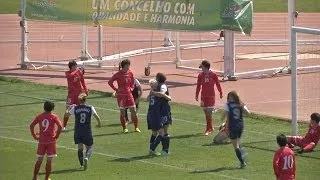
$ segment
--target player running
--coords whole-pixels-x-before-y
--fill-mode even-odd
[[[79,99],[80,104],[72,107],[67,114],[67,116],[74,115],[75,117],[75,122],[74,139],[74,143],[78,145],[78,157],[80,164],[81,168],[83,166],[85,171],[87,168],[88,161],[92,155],[92,151],[93,139],[91,127],[91,119],[92,115],[94,116],[98,123],[97,127],[101,127],[101,121],[99,116],[95,110],[93,106],[86,104],[86,99],[87,95],[82,94],[78,97]],[[85,145],[86,149],[85,158],[83,158],[83,145]]]
[[[156,81],[151,82],[152,89],[149,96],[149,105],[148,112],[147,116],[148,128],[152,130],[150,141],[150,145],[149,154],[152,155],[157,155],[155,150],[161,141],[162,147],[161,155],[168,155],[169,153],[170,137],[168,133],[168,129],[170,124],[172,124],[171,109],[169,103],[171,99],[168,89],[165,83],[166,79],[165,75],[159,72],[156,76]]]
[[[274,155],[273,162],[273,167],[275,175],[277,180],[294,180],[295,178],[296,165],[295,164],[295,154],[291,149],[286,146],[287,144],[287,139],[285,135],[281,134],[277,136],[277,142],[280,147],[281,148],[277,150]]]
[[[47,156],[47,160],[45,170],[46,171],[45,176],[45,180],[50,180],[49,175],[50,176],[53,157],[57,156],[56,155],[56,141],[61,133],[62,127],[60,120],[57,115],[51,112],[54,110],[54,103],[51,101],[45,101],[44,106],[44,112],[40,114],[34,119],[30,125],[30,130],[32,135],[35,140],[39,141],[38,145],[37,154],[38,157],[34,167],[34,171],[33,180],[37,180],[37,178],[43,159],[46,154]],[[35,127],[38,123],[39,127],[39,135],[35,133]],[[56,125],[57,127],[57,132],[56,129]]]
[[[301,149],[297,152],[300,153],[307,152],[311,152],[316,146],[320,139],[320,127],[319,123],[320,119],[320,114],[318,113],[312,113],[310,117],[310,120],[309,129],[307,133],[304,137],[300,136],[287,136],[288,140],[288,143],[289,147],[293,148],[295,146],[299,146]]]
[[[138,79],[135,79],[134,82],[134,88],[132,92],[132,96],[133,96],[136,108],[136,111],[137,115],[139,114],[137,113],[139,108],[139,102],[141,98],[143,92],[142,89],[141,85]],[[128,109],[129,108],[126,108],[125,115],[126,122],[129,123],[128,112],[127,113]]]
[[[73,60],[68,63],[69,71],[66,71],[65,74],[67,79],[68,87],[68,93],[66,105],[66,111],[64,115],[63,122],[63,129],[65,132],[69,117],[65,114],[67,114],[72,105],[77,105],[79,104],[78,97],[82,92],[83,91],[82,88],[83,88],[87,96],[88,94],[88,90],[83,76],[84,70],[81,69],[77,67],[77,65],[76,61]]]
[[[241,142],[241,137],[243,130],[244,126],[243,121],[243,114],[249,114],[250,112],[247,107],[243,104],[239,97],[239,95],[234,91],[232,91],[228,93],[227,100],[227,104],[224,106],[225,114],[223,114],[222,120],[224,120],[226,116],[227,120],[226,121],[226,130],[228,133],[237,156],[240,162],[240,168],[245,168],[246,164],[243,158],[244,152],[242,152],[241,147],[240,140]]]
[[[219,80],[216,74],[210,70],[210,64],[207,60],[203,61],[199,67],[200,69],[201,67],[203,72],[202,72],[198,75],[196,92],[195,96],[195,100],[198,101],[198,96],[201,89],[201,107],[203,107],[206,119],[206,129],[204,135],[208,136],[210,134],[213,132],[213,125],[212,113],[214,109],[215,103],[215,91],[214,86],[216,85],[217,88],[220,94],[220,98],[223,98],[221,86],[220,85]]]
[[[123,133],[128,133],[127,125],[126,121],[125,114],[127,108],[130,109],[131,115],[131,119],[133,122],[135,128],[135,132],[141,132],[139,128],[138,127],[138,118],[136,113],[135,102],[133,96],[132,97],[132,92],[134,88],[134,78],[133,73],[129,70],[130,66],[130,62],[128,59],[124,59],[126,60],[121,61],[120,66],[121,66],[121,70],[114,74],[108,82],[109,86],[115,91],[116,91],[116,95],[115,96],[117,97],[118,105],[120,109],[120,121],[123,128]],[[117,89],[114,85],[114,81],[117,81],[118,87]]]

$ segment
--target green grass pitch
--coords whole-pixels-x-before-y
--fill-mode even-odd
[[[237,169],[239,164],[231,144],[216,146],[209,145],[213,137],[206,137],[202,135],[204,128],[204,120],[202,111],[199,107],[172,103],[172,111],[174,122],[170,130],[172,138],[171,143],[171,154],[166,157],[159,157],[149,158],[148,153],[148,142],[150,134],[146,127],[146,119],[147,103],[143,101],[140,111],[140,127],[143,133],[133,133],[133,127],[129,126],[130,134],[122,134],[116,104],[116,100],[102,93],[92,92],[87,102],[95,106],[102,119],[103,128],[93,128],[94,140],[94,153],[89,162],[89,170],[80,172],[77,156],[76,147],[73,143],[73,131],[62,133],[58,142],[58,157],[54,159],[52,179],[82,180],[87,179],[93,180],[106,179],[205,179],[267,179],[273,179],[272,160],[274,151],[277,147],[275,140],[276,134],[281,133],[290,134],[290,123],[255,115],[245,118],[245,131],[243,135],[243,144],[248,154],[248,166],[244,169]],[[41,85],[1,77],[0,82],[0,100],[0,155],[0,179],[12,180],[17,179],[31,179],[35,160],[35,155],[37,144],[32,138],[29,131],[29,124],[38,113],[42,112],[43,100],[49,98],[56,102],[55,112],[61,117],[64,113],[66,88]],[[319,146],[314,152],[297,156],[297,179],[317,179],[319,172],[318,168],[320,156]],[[221,113],[217,112],[214,116],[216,126],[221,123],[220,118]],[[299,127],[301,132],[305,132],[307,127],[303,124]],[[73,119],[69,120],[69,130],[73,125]],[[40,178],[44,178],[42,166]],[[92,119],[93,127],[97,123]]]

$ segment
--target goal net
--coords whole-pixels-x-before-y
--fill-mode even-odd
[[[297,134],[297,121],[310,121],[310,115],[314,112],[320,112],[320,46],[320,29],[303,28],[299,27],[292,27],[292,46],[291,50],[292,82],[292,112],[293,134]],[[306,38],[315,40],[311,43],[297,44],[298,39],[306,39]]]

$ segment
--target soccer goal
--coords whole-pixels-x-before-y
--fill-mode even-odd
[[[292,27],[291,32],[291,82],[292,104],[292,134],[296,136],[298,129],[297,121],[309,121],[310,115],[311,113],[320,111],[320,45],[320,29],[316,29],[301,27]],[[297,43],[299,38],[304,38],[308,37],[311,39],[317,40],[318,43],[310,45],[300,45]]]

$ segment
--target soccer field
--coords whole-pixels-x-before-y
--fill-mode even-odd
[[[54,159],[51,179],[67,180],[134,179],[238,179],[267,179],[274,179],[272,167],[272,160],[274,152],[277,147],[274,137],[279,133],[290,134],[290,123],[255,115],[245,118],[245,131],[243,135],[243,145],[248,154],[248,166],[244,169],[238,169],[239,164],[231,144],[215,146],[210,145],[213,136],[207,137],[202,135],[205,127],[203,113],[199,107],[186,105],[172,104],[173,124],[171,128],[171,155],[164,157],[148,157],[148,150],[150,133],[147,129],[146,120],[147,102],[142,102],[140,112],[140,128],[143,133],[133,133],[133,127],[129,126],[130,133],[123,135],[119,120],[116,100],[102,93],[90,93],[88,103],[94,105],[102,119],[103,128],[93,128],[94,140],[94,153],[89,162],[89,167],[87,171],[79,170],[76,147],[73,142],[73,119],[69,120],[69,131],[61,134],[58,144],[58,157]],[[66,88],[41,85],[0,77],[0,155],[0,180],[32,179],[33,167],[36,159],[35,154],[37,146],[37,142],[33,140],[29,130],[29,124],[38,113],[42,112],[44,99],[53,99],[56,104],[55,112],[62,118],[65,107]],[[313,180],[318,179],[319,172],[320,152],[318,146],[315,152],[297,155],[297,179]],[[220,119],[221,113],[217,112],[214,116],[216,126],[221,123]],[[304,135],[307,125],[300,125],[299,129]],[[44,164],[43,162],[40,179],[44,178]],[[91,119],[94,127],[96,123],[95,119]]]

